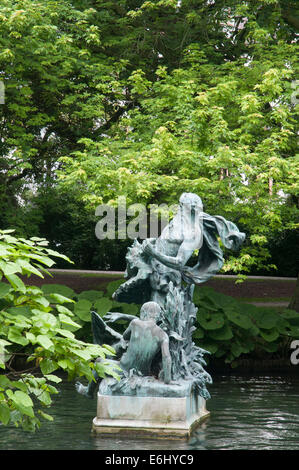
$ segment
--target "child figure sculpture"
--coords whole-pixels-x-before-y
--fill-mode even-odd
[[[168,384],[171,380],[171,358],[169,350],[169,340],[168,335],[155,323],[161,317],[161,308],[156,302],[147,302],[142,307],[140,311],[140,318],[134,318],[130,323],[119,343],[114,345],[116,351],[121,351],[124,347],[124,342],[128,341],[126,350],[121,356],[119,361],[110,361],[121,368],[120,376],[128,377],[133,372],[141,376],[151,376],[157,368],[157,363],[160,355],[162,359],[160,375],[163,379],[164,383]],[[86,387],[79,383],[76,384],[77,391],[82,394],[93,399],[95,389],[99,380],[97,373],[95,371],[94,376],[96,381],[91,383]],[[93,317],[93,323],[96,324],[98,329],[106,330],[106,326],[102,319],[94,312],[92,312]]]

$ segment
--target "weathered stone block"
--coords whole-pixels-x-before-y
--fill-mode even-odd
[[[121,435],[128,437],[139,438],[164,438],[169,439],[188,438],[195,427],[210,414],[206,409],[206,401],[200,396],[192,392],[187,396],[178,397],[146,396],[102,395],[99,391],[98,395],[97,412],[97,416],[94,418],[92,428],[94,432],[103,437]]]

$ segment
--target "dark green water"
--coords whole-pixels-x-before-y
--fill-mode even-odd
[[[213,376],[214,383],[208,387],[213,398],[207,402],[207,407],[211,413],[210,417],[197,429],[188,441],[165,441],[102,439],[91,435],[91,422],[96,413],[96,401],[86,399],[75,392],[73,384],[65,382],[59,385],[60,393],[56,397],[51,413],[55,422],[44,422],[43,427],[34,434],[25,432],[19,429],[0,426],[0,449],[5,450],[147,450],[202,450],[221,449],[272,450],[299,450],[299,375],[287,376],[261,375],[257,377],[239,376]]]

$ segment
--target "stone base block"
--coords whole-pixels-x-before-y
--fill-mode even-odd
[[[136,438],[155,438],[175,439],[188,438],[196,426],[210,414],[206,409],[206,403],[204,399],[197,395],[193,394],[183,397],[158,397],[102,395],[98,392],[97,416],[93,419],[92,430],[101,437],[114,436],[120,436]]]

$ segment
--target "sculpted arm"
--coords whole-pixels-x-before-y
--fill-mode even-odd
[[[134,320],[133,320],[123,334],[123,339],[125,340],[129,340],[131,335],[131,325]]]
[[[144,251],[155,258],[163,264],[173,269],[180,270],[184,267],[192,255],[194,250],[199,246],[197,242],[192,243],[184,241],[180,246],[176,257],[164,255],[164,254],[156,250],[153,245],[149,243],[145,246]]]
[[[164,377],[164,381],[166,384],[170,383],[171,379],[171,358],[169,350],[169,341],[168,337],[165,337],[162,342],[161,346],[162,358],[162,362]]]
[[[107,312],[107,313],[104,317],[106,322],[114,322],[120,320],[126,320],[130,321],[137,318],[136,317],[136,316],[128,314],[117,312]]]

